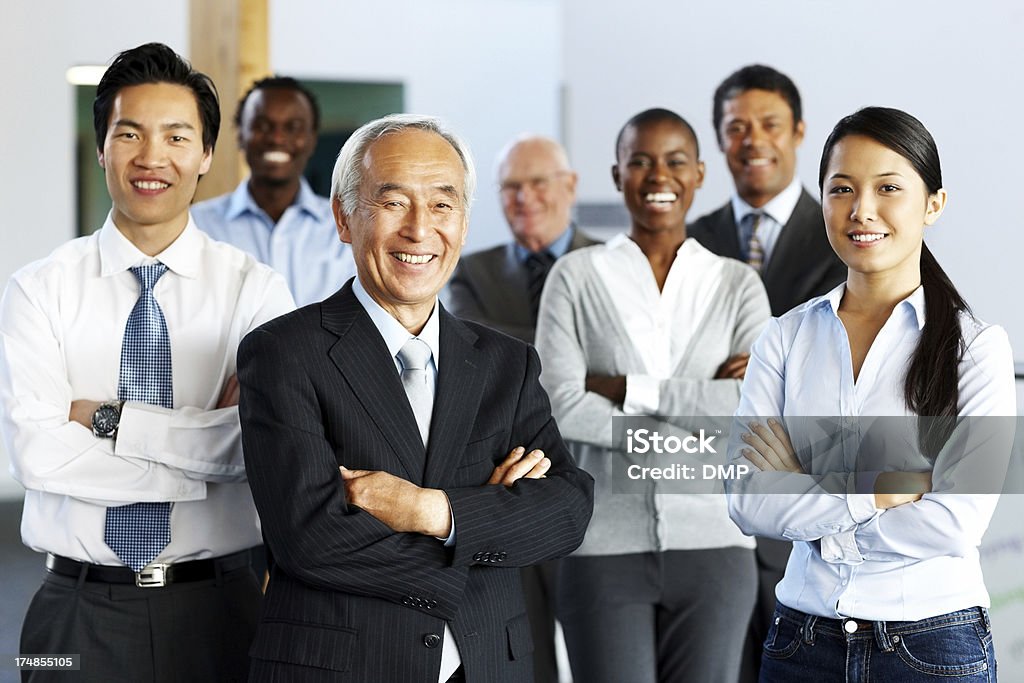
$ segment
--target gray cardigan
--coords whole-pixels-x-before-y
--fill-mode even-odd
[[[729,546],[754,547],[753,539],[742,534],[728,516],[724,494],[658,493],[658,482],[646,482],[644,494],[612,493],[612,459],[625,457],[622,444],[613,444],[612,417],[624,415],[620,406],[583,388],[587,374],[614,375],[646,374],[645,366],[625,330],[605,283],[596,270],[592,256],[604,245],[573,251],[557,261],[547,280],[541,302],[536,341],[543,365],[541,381],[552,402],[552,411],[579,464],[595,478],[594,513],[584,541],[575,555],[606,555],[681,549],[719,548]],[[739,402],[740,380],[711,380],[721,363],[734,354],[748,351],[770,317],[767,296],[756,272],[744,263],[724,258],[720,287],[671,378],[661,380],[658,418],[685,425],[687,416],[732,416]]]

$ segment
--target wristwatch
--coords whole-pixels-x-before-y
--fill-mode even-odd
[[[94,436],[101,438],[115,438],[120,420],[123,401],[111,401],[102,403],[93,414],[92,419],[92,425]]]

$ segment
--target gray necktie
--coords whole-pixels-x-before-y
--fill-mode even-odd
[[[747,263],[760,272],[763,265],[764,255],[763,243],[758,232],[763,216],[762,212],[752,212],[746,216],[750,226],[750,234],[748,242],[748,252]]]
[[[428,439],[434,399],[433,392],[429,382],[427,367],[432,355],[429,345],[420,339],[413,337],[407,341],[397,355],[403,369],[401,375],[402,383],[417,421],[423,444],[426,446]]]

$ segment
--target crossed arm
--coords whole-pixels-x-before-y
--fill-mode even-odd
[[[413,532],[444,539],[451,534],[452,520],[449,501],[443,490],[424,488],[384,471],[350,470],[342,466],[340,470],[348,501],[372,515],[396,532]],[[520,446],[513,449],[503,461],[497,465],[486,484],[511,486],[521,478],[542,479],[552,464],[540,449],[534,449],[527,454],[524,447]]]

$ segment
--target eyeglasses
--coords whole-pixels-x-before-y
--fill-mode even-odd
[[[546,192],[550,187],[553,180],[558,177],[571,174],[571,171],[562,170],[546,175],[535,176],[524,180],[513,180],[505,181],[499,184],[499,190],[502,195],[510,198],[518,195],[524,188],[528,188],[533,192],[538,194]]]

